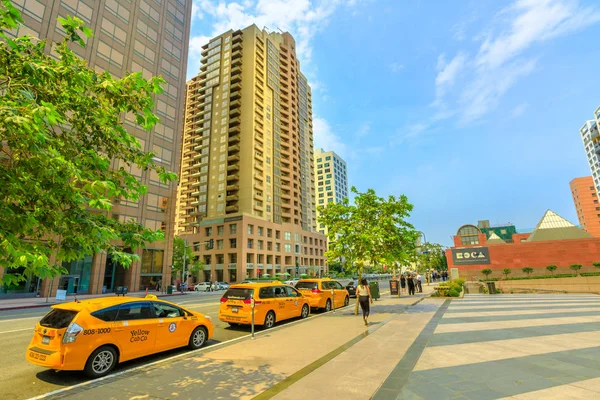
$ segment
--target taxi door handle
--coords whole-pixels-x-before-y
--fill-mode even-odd
[[[119,328],[115,328],[115,332],[122,332],[124,329],[120,327]]]
[[[158,323],[158,327],[162,327],[166,325],[164,323],[160,323],[159,325]]]

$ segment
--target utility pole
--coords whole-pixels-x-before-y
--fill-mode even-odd
[[[187,251],[187,239],[188,238],[184,239],[184,248],[183,257],[182,280],[181,284],[182,290],[183,292],[183,287],[184,279],[186,283],[187,281],[186,267]]]

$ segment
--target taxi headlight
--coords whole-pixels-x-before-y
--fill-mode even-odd
[[[72,322],[68,327],[64,334],[62,342],[65,343],[71,343],[75,342],[76,339],[80,333],[84,331],[84,329],[76,323]]]

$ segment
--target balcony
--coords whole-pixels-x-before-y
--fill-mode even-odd
[[[228,162],[237,161],[241,160],[240,159],[240,156],[237,154],[231,154],[233,155],[229,155],[227,159]]]
[[[230,128],[232,126],[239,125],[241,123],[241,119],[238,117],[234,117],[236,118],[232,118],[229,120],[229,124]]]
[[[199,205],[199,201],[194,201],[190,203],[192,206],[196,206]]]
[[[241,101],[238,99],[239,100],[231,101],[229,105],[230,105],[230,108],[239,107],[241,106]]]
[[[239,179],[239,175],[237,174],[228,174],[227,176],[227,180],[228,182],[233,181],[238,181]]]
[[[241,88],[241,84],[239,83],[235,83],[230,86],[230,90],[232,93],[232,95],[234,91],[239,91]]]
[[[226,186],[226,190],[229,191],[234,191],[239,190],[239,185],[235,184],[231,185]]]
[[[229,172],[234,171],[239,171],[240,168],[238,164],[232,164],[227,166],[227,169]]]
[[[192,197],[196,197],[200,195],[200,191],[195,191],[191,193],[191,195]]]
[[[239,196],[236,194],[232,195],[230,195],[226,196],[226,201],[237,201],[239,200]]]
[[[239,63],[234,66],[232,64],[231,72],[231,76],[237,75],[241,74],[242,70],[241,63]]]
[[[239,152],[240,150],[240,146],[238,145],[234,145],[229,147],[229,152],[231,156],[231,153]]]
[[[237,50],[232,52],[231,57],[232,59],[236,59],[241,58],[242,54],[241,50]]]
[[[238,212],[239,208],[239,206],[237,205],[226,206],[226,212],[230,213],[234,212]]]
[[[254,198],[255,199],[259,201],[263,201],[264,199],[263,200],[263,195],[261,193],[257,192],[255,192],[253,196]]]
[[[192,188],[198,187],[200,184],[200,182],[193,182],[191,185]]]
[[[239,117],[241,114],[241,107],[232,107],[229,114],[230,118],[232,118]]]
[[[239,143],[240,139],[240,135],[238,134],[234,135],[230,135],[229,138],[229,143],[231,144],[235,143]]]
[[[237,134],[241,133],[241,127],[238,125],[234,126],[229,128],[229,133],[232,134]]]

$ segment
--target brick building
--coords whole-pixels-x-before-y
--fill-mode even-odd
[[[473,225],[463,225],[454,237],[454,246],[446,250],[449,272],[455,267],[462,278],[479,278],[483,276],[480,271],[488,268],[493,271],[491,277],[501,277],[503,268],[509,268],[513,271],[510,276],[517,276],[524,275],[521,268],[528,267],[534,268],[537,275],[547,274],[545,267],[549,265],[555,265],[559,268],[554,273],[568,273],[570,264],[583,264],[582,272],[592,268],[592,263],[600,260],[600,239],[593,236],[569,222],[552,211],[548,210],[532,232],[524,234],[520,233],[514,234],[512,239],[513,243],[503,243],[495,237],[489,237]]]
[[[600,237],[600,205],[595,185],[592,176],[574,178],[570,183],[570,187],[579,222],[582,228],[593,236],[596,237]]]

